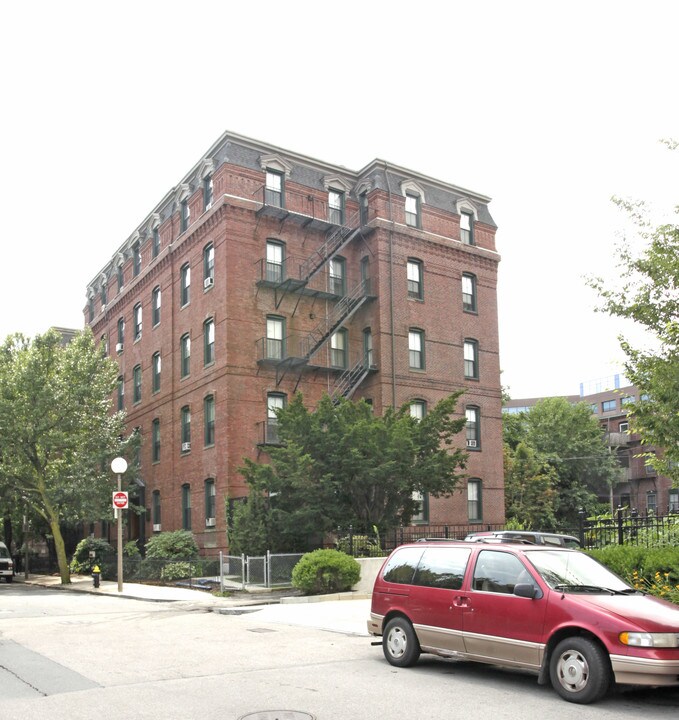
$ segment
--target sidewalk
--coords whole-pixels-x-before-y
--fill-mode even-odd
[[[44,587],[69,592],[84,592],[94,594],[155,602],[180,602],[193,604],[206,609],[218,611],[222,608],[248,607],[275,604],[304,603],[359,599],[367,599],[366,594],[351,592],[319,596],[307,596],[297,595],[295,590],[289,588],[268,590],[263,587],[251,592],[238,590],[228,597],[213,596],[209,591],[174,586],[150,585],[139,583],[123,582],[122,592],[119,593],[117,581],[100,581],[100,588],[94,588],[92,578],[88,576],[71,575],[71,585],[62,585],[59,575],[30,575],[26,581],[20,574],[15,577],[15,582]]]

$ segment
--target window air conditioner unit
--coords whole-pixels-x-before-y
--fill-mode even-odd
[[[189,442],[183,442],[181,445],[181,451],[183,452],[187,452],[191,450],[191,443]]]
[[[153,524],[153,531],[156,532],[160,532],[161,530],[161,524]]]
[[[208,202],[205,207],[205,211],[210,210],[212,206],[212,202]]]
[[[117,343],[116,346],[116,351],[117,353],[121,353],[123,350],[123,343]]]
[[[206,527],[215,527],[216,523],[216,519],[214,518],[206,518],[205,525],[206,523]]]
[[[106,305],[104,304],[103,303],[101,307],[101,311],[103,314],[106,310]]]
[[[467,447],[469,447],[473,448],[477,447],[477,440],[473,439],[467,439]]]
[[[208,289],[212,287],[214,283],[214,279],[212,277],[208,277],[204,279],[204,289]]]

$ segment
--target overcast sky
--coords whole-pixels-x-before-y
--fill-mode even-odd
[[[51,326],[82,327],[87,284],[153,208],[226,129],[357,171],[376,157],[493,197],[489,208],[498,226],[497,247],[502,257],[498,292],[502,381],[513,398],[578,393],[580,383],[612,374],[620,365],[619,322],[593,312],[598,300],[583,280],[588,273],[615,278],[616,244],[625,219],[609,200],[614,195],[655,200],[661,209],[677,203],[679,157],[659,144],[660,138],[679,137],[677,34],[679,3],[672,1],[576,0],[566,3],[519,0],[311,2],[120,1],[112,3],[37,0],[2,4],[0,15],[1,116],[0,125],[3,279],[0,285],[0,339],[17,330],[32,337]]]

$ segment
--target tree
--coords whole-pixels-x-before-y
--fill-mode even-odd
[[[574,527],[577,523],[580,509],[590,509],[598,503],[597,495],[609,492],[611,486],[619,476],[619,467],[616,459],[604,442],[603,431],[588,405],[582,402],[572,406],[565,398],[548,398],[538,403],[522,416],[520,420],[512,419],[506,427],[505,446],[511,456],[510,467],[520,472],[517,478],[518,486],[512,489],[523,494],[529,477],[546,491],[544,483],[548,478],[552,489],[553,517],[558,525]],[[516,468],[511,464],[519,459],[520,463]]]
[[[467,453],[452,446],[455,437],[465,426],[466,418],[454,415],[459,392],[442,400],[419,422],[409,414],[409,405],[397,410],[388,408],[382,416],[375,416],[367,403],[341,400],[336,405],[326,394],[313,412],[307,409],[300,394],[296,395],[289,405],[278,413],[278,431],[282,446],[270,449],[270,464],[258,464],[247,459],[241,470],[249,486],[251,501],[236,511],[232,536],[239,543],[253,536],[252,530],[264,528],[268,549],[304,550],[322,539],[323,533],[351,524],[358,530],[371,530],[374,525],[383,530],[409,522],[419,507],[413,493],[428,493],[435,497],[451,494],[462,476],[457,470],[465,468]]]
[[[30,340],[19,334],[8,337],[0,349],[0,474],[6,487],[30,509],[48,524],[53,538],[62,584],[71,582],[61,526],[104,517],[110,513],[111,483],[108,462],[115,455],[128,453],[137,439],[124,440],[124,413],[111,414],[111,396],[115,388],[118,371],[116,364],[102,354],[89,330],[76,334],[72,341],[65,344],[59,331],[51,330]]]
[[[640,434],[643,443],[663,449],[663,454],[650,456],[648,461],[662,474],[674,479],[675,486],[679,480],[679,224],[665,222],[654,227],[646,203],[613,200],[626,212],[636,227],[636,233],[644,244],[644,250],[634,252],[628,239],[624,240],[618,252],[619,286],[607,286],[602,278],[590,278],[589,283],[599,294],[602,301],[601,311],[610,315],[631,320],[646,331],[651,340],[643,350],[635,346],[623,336],[619,338],[626,357],[625,368],[627,378],[638,388],[640,397],[629,406],[631,430]],[[677,143],[667,142],[670,149],[676,149]],[[674,210],[675,216],[679,211],[678,205]]]

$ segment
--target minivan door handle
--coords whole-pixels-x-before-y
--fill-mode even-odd
[[[453,606],[458,607],[469,607],[469,598],[465,596],[456,596],[453,601]]]

